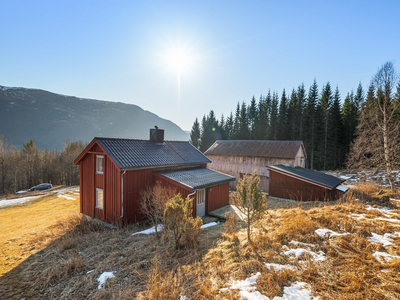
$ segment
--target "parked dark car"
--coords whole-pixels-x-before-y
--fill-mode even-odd
[[[52,188],[52,184],[44,183],[42,184],[40,184],[36,186],[30,188],[29,191],[40,190],[44,190]]]

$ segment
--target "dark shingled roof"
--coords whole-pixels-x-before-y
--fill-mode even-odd
[[[318,183],[333,189],[343,182],[346,181],[337,177],[320,172],[300,167],[290,167],[282,165],[275,165],[273,166],[269,166],[266,168],[273,170],[282,171],[308,180],[313,182]]]
[[[235,177],[230,176],[207,168],[200,167],[196,168],[192,168],[173,170],[160,171],[155,172],[170,179],[176,182],[180,183],[193,189],[193,190],[197,190],[216,185],[233,181],[235,180]]]
[[[189,142],[183,141],[165,141],[164,143],[156,144],[149,140],[126,139],[114,138],[105,138],[97,137],[95,138],[98,142],[116,163],[120,169],[141,168],[147,167],[168,166],[196,164],[211,163],[211,161],[193,146]]]
[[[205,155],[239,156],[257,157],[280,158],[289,158],[294,159],[299,150],[300,147],[302,147],[302,141],[282,141],[260,140],[217,140],[205,153]]]

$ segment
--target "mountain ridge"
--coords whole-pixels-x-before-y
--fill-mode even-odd
[[[180,140],[189,140],[189,135],[177,125],[170,120],[164,119],[153,113],[145,110],[137,105],[124,103],[77,97],[54,93],[41,89],[17,87],[0,86],[0,134],[11,144],[21,149],[23,145],[32,138],[39,149],[62,149],[64,140],[89,142],[96,136],[107,137],[128,138],[149,139],[149,129],[156,125],[165,130],[165,139]]]

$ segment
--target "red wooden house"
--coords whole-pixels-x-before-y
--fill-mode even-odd
[[[269,196],[302,201],[315,201],[334,200],[344,195],[347,190],[347,186],[341,185],[345,180],[320,172],[300,167],[291,167],[283,165],[276,165],[272,166],[268,166],[270,182],[269,185]]]
[[[150,130],[150,140],[103,138],[96,137],[92,141],[78,157],[74,163],[80,166],[80,211],[84,214],[113,224],[137,222],[143,219],[140,209],[141,192],[158,181],[162,182],[164,186],[173,188],[185,198],[189,196],[194,197],[193,216],[204,216],[208,212],[229,204],[229,182],[235,180],[234,177],[206,168],[210,160],[188,142],[184,141],[164,141],[164,130],[156,128]]]

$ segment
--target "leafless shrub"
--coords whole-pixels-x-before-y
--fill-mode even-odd
[[[163,184],[159,181],[154,185],[141,192],[141,211],[143,215],[151,221],[153,226],[155,226],[155,234],[158,238],[158,225],[162,223],[165,207],[166,209],[166,203],[177,193],[172,189],[166,188],[161,185]]]

